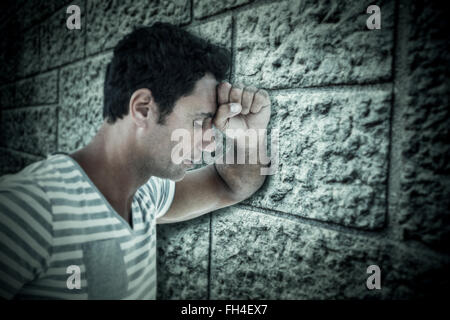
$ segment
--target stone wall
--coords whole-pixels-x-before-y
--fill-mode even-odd
[[[0,96],[1,118],[0,162],[1,174],[14,172],[56,150],[70,152],[84,146],[94,134],[102,121],[102,89],[105,67],[118,40],[136,25],[169,21],[230,49],[234,58],[230,81],[266,88],[272,97],[273,111],[269,126],[280,130],[280,163],[277,175],[269,176],[263,187],[249,199],[237,205],[182,223],[158,226],[158,299],[285,299],[362,298],[373,299],[442,297],[449,289],[450,146],[447,140],[450,128],[449,35],[448,11],[428,1],[381,0],[375,3],[381,8],[381,30],[368,30],[366,26],[368,1],[330,1],[300,0],[296,1],[208,0],[112,1],[83,0],[77,1],[20,0],[2,3],[0,26]],[[80,5],[82,29],[69,31],[65,26],[68,4]],[[373,263],[381,268],[381,290],[366,289],[367,267]]]

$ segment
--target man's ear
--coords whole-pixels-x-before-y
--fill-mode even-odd
[[[159,112],[156,104],[150,90],[146,88],[142,88],[135,91],[130,98],[129,109],[132,120],[140,127],[146,127],[151,119],[156,123],[159,116]]]

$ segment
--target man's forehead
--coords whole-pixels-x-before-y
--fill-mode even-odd
[[[213,76],[206,75],[197,82],[194,90],[191,96],[193,99],[194,104],[191,113],[196,116],[212,117],[215,114],[217,106],[217,100],[216,96],[217,92],[217,86],[218,82]]]

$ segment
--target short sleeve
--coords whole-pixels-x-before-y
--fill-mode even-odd
[[[47,268],[51,252],[53,232],[52,223],[51,206],[45,193],[40,187],[32,182],[4,181],[0,185],[0,297],[7,299],[13,298],[23,286],[34,279]]]
[[[166,214],[170,207],[172,203],[174,197],[175,191],[175,181],[170,180],[156,177],[152,177],[142,188],[147,194],[155,207],[156,211],[155,216],[159,218]]]

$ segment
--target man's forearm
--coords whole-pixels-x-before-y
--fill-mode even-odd
[[[226,155],[223,160],[223,164],[215,163],[214,165],[219,176],[227,186],[232,194],[237,200],[241,201],[249,197],[261,187],[265,180],[266,176],[261,174],[261,168],[269,166],[267,165],[268,159],[266,149],[266,134],[258,136],[257,142],[250,146],[236,142],[233,144],[234,152],[230,150],[229,153],[233,152],[234,156],[232,155],[230,160],[230,154]],[[239,155],[245,155],[245,164],[240,164],[238,163]],[[256,159],[256,163],[252,164],[249,160]]]

